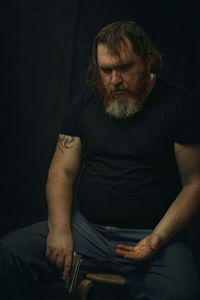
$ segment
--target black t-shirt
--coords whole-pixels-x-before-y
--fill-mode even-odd
[[[126,120],[120,120],[112,118],[105,113],[102,97],[96,92],[90,89],[84,92],[72,102],[66,114],[61,131],[62,134],[80,137],[83,149],[83,168],[78,188],[78,204],[81,212],[90,221],[97,224],[131,228],[154,228],[170,205],[175,199],[181,188],[181,183],[174,153],[174,143],[189,144],[200,142],[200,110],[199,102],[191,96],[189,92],[182,88],[173,85],[158,77],[155,85],[139,113]]]

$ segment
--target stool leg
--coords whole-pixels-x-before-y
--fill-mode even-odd
[[[88,292],[93,285],[94,285],[92,281],[87,279],[84,279],[78,286],[76,290],[76,300],[87,300],[87,296]]]

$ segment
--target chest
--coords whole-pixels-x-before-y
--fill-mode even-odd
[[[165,161],[174,156],[173,148],[173,144],[170,139],[166,124],[164,110],[161,105],[151,109],[145,109],[133,117],[127,120],[118,120],[110,117],[105,113],[102,105],[97,105],[88,110],[82,115],[80,127],[82,128],[82,139],[83,147],[86,157],[90,157],[101,156],[133,158],[145,161]]]

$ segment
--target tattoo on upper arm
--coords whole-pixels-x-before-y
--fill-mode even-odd
[[[57,145],[60,150],[60,151],[64,153],[64,151],[65,149],[69,149],[73,148],[72,142],[73,143],[75,139],[75,137],[73,136],[59,135],[59,136],[58,140]]]

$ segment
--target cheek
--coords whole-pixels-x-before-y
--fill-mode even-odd
[[[136,84],[139,78],[138,73],[136,72],[131,72],[131,73],[124,76],[123,79],[124,84],[126,84],[130,86],[132,86]]]
[[[101,78],[102,81],[105,86],[108,86],[109,82],[109,80],[108,76],[106,76],[102,74],[100,74]]]
[[[145,70],[141,68],[141,69],[136,70],[131,72],[127,78],[127,82],[131,83],[129,84],[133,84],[133,85],[138,83],[146,74]]]

